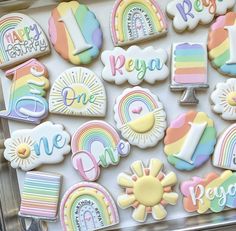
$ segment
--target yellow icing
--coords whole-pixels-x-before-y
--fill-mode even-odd
[[[122,173],[121,172],[118,176],[117,180],[118,184],[122,186],[122,187],[126,187],[130,188],[128,187],[133,187],[134,181],[133,183],[132,177],[127,175],[128,174]]]
[[[188,68],[192,67],[191,68],[193,67],[196,68],[201,67],[205,67],[205,63],[203,62],[176,62],[175,65],[176,68],[185,68],[190,67]]]
[[[155,206],[152,208],[153,217],[154,215],[155,219],[159,220],[164,219],[167,215],[167,213],[164,207],[160,204]]]
[[[175,205],[177,202],[178,198],[178,194],[174,192],[170,192],[168,193],[164,193],[163,195],[163,199],[167,202],[172,205]]]
[[[131,168],[135,174],[139,177],[142,177],[144,173],[143,165],[141,161],[135,161],[131,166]]]
[[[236,106],[236,92],[232,92],[228,94],[226,99],[228,104],[232,106]]]
[[[144,205],[140,204],[137,208],[136,207],[132,215],[133,219],[135,219],[137,221],[144,221],[147,213],[146,212],[146,207]]]
[[[21,159],[25,159],[29,157],[31,152],[31,150],[30,146],[24,143],[22,144],[21,144],[18,146],[16,151],[17,151],[18,158],[19,156]]]
[[[161,182],[161,183],[163,187],[167,187],[175,185],[177,182],[177,178],[175,173],[173,172],[169,172],[171,173],[167,174]]]
[[[122,194],[124,195],[119,196],[117,200],[118,205],[123,209],[127,208],[132,205],[135,201],[136,199],[134,195]]]
[[[156,159],[151,159],[150,164],[150,170],[149,174],[154,177],[158,175],[158,174],[161,170],[163,168],[163,164],[160,160]]]
[[[213,58],[221,56],[224,52],[228,50],[229,46],[229,39],[227,38],[222,44],[213,49],[209,52],[210,57],[214,57]]]

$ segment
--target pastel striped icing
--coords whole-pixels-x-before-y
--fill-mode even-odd
[[[57,174],[48,173],[35,171],[30,171],[32,172],[27,172],[25,177],[23,190],[21,196],[20,215],[24,217],[32,217],[41,219],[46,220],[55,220],[57,216],[58,205],[60,190],[61,180],[61,176]]]

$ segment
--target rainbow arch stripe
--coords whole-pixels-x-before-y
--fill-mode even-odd
[[[165,17],[158,4],[155,0],[117,0],[114,5],[111,17],[111,30],[113,41],[115,45],[121,45],[127,43],[134,43],[138,40],[142,40],[147,37],[158,36],[162,34],[167,32],[167,25]],[[136,30],[135,26],[138,14],[140,17],[140,21],[142,24],[142,28],[145,33],[143,37],[139,37]],[[146,17],[145,17],[133,9],[137,7],[141,9],[142,13],[144,13]],[[128,33],[132,33],[132,38],[128,38]],[[128,28],[131,26],[132,29],[128,30]]]
[[[84,150],[91,152],[91,147],[93,142],[97,141],[103,144],[104,147],[110,147],[115,149],[119,143],[120,142],[120,138],[118,134],[114,128],[107,123],[106,123],[102,121],[97,120],[93,121],[90,121],[81,126],[73,136],[72,139],[72,153],[75,153]]]

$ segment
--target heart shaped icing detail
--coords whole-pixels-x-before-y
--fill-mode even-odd
[[[141,107],[134,108],[132,111],[132,113],[136,114],[140,114],[142,112],[143,108],[140,106]]]

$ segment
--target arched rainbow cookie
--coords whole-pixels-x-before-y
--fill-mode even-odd
[[[218,17],[215,22],[211,27],[209,34],[208,40],[208,44],[209,58],[213,66],[222,74],[236,77],[236,47],[235,43],[236,37],[236,12],[230,12],[223,16]]]
[[[52,10],[51,16],[49,20],[49,33],[50,39],[54,47],[59,54],[65,59],[76,65],[82,64],[86,64],[90,63],[93,59],[97,57],[100,51],[102,44],[102,33],[99,22],[94,14],[88,9],[86,5],[82,5],[76,1],[72,1],[70,2],[64,2],[59,4],[56,8]]]
[[[164,150],[170,163],[180,170],[184,170],[189,171],[194,169],[200,166],[209,159],[211,154],[213,153],[216,140],[216,131],[213,120],[208,117],[206,113],[200,112],[190,111],[179,116],[177,119],[172,122],[166,132],[166,136],[164,140],[165,145]]]
[[[146,219],[148,214],[152,214],[152,216],[155,220],[159,220],[163,219],[167,216],[167,212],[164,207],[164,206],[169,204],[174,205],[177,203],[178,197],[177,193],[173,192],[173,188],[177,183],[177,178],[175,173],[171,172],[166,175],[162,172],[163,167],[163,163],[157,159],[151,159],[148,167],[145,167],[141,161],[137,161],[131,164],[131,174],[121,173],[118,176],[117,181],[120,186],[126,191],[117,198],[117,202],[120,208],[126,209],[133,206],[134,210],[132,216],[133,219],[139,222],[144,222]]]
[[[166,127],[166,114],[161,103],[156,95],[152,94],[149,90],[139,87],[135,87],[124,90],[121,96],[116,99],[116,103],[114,109],[114,118],[116,122],[118,128],[121,132],[123,137],[128,140],[129,144],[135,145],[141,148],[145,148],[154,146],[163,138]]]
[[[236,138],[236,124],[233,124],[227,128],[218,139],[217,143],[213,156],[213,164],[214,166],[226,169],[231,169],[235,171],[236,171],[236,154],[235,150]]]
[[[60,208],[61,208],[60,214],[63,231],[82,231],[95,230],[105,228],[119,223],[119,217],[117,209],[114,200],[104,187],[96,183],[80,182],[67,190],[62,199]]]
[[[184,209],[188,212],[194,212],[196,211],[201,214],[206,213],[209,209],[213,212],[217,213],[223,211],[225,207],[232,208],[236,208],[236,199],[235,201],[236,193],[236,173],[228,170],[219,175],[215,173],[209,173],[205,178],[193,177],[192,180],[186,181],[181,184],[180,189],[184,197],[183,202]]]
[[[167,33],[167,26],[166,19],[161,9],[156,0],[116,0],[112,11],[111,20],[111,29],[112,39],[115,46],[120,46],[129,44],[133,44],[139,41],[152,38],[153,37],[157,37]]]
[[[86,123],[81,126],[74,134],[72,138],[71,144],[72,152],[72,162],[74,167],[85,181],[95,181],[99,177],[100,173],[100,166],[105,168],[111,165],[117,165],[119,162],[121,157],[128,155],[130,151],[130,144],[121,140],[117,132],[112,126],[105,122],[97,120],[93,120]]]

